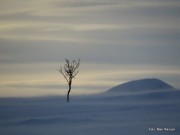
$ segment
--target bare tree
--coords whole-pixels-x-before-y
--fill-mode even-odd
[[[80,64],[80,58],[78,61],[74,60],[70,61],[72,60],[65,59],[65,62],[64,67],[59,67],[61,68],[57,70],[63,75],[63,76],[67,82],[69,87],[69,89],[67,95],[67,102],[69,102],[69,95],[71,90],[72,80],[79,72],[80,71],[77,71],[78,68]]]

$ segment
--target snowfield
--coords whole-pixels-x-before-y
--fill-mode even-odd
[[[59,96],[28,98],[0,98],[0,135],[180,135],[180,90],[172,88],[173,89],[167,89],[139,91],[136,93],[111,93],[104,93],[96,95],[86,96],[71,96],[69,104],[66,101],[65,96]]]

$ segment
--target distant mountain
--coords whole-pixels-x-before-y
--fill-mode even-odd
[[[158,79],[154,78],[146,78],[148,79],[144,79],[136,80],[124,83],[114,87],[106,91],[105,93],[117,93],[132,92],[136,92],[150,90],[160,90],[169,89],[173,89],[175,88],[170,85]]]

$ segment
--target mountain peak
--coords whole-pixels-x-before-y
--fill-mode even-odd
[[[126,92],[146,91],[147,90],[156,90],[171,89],[175,89],[172,86],[164,82],[159,79],[153,78],[145,78],[147,79],[143,79],[131,81],[121,84],[112,88],[105,92],[115,93]]]

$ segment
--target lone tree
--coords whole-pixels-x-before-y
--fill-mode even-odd
[[[57,70],[63,75],[63,76],[67,82],[69,87],[69,89],[67,95],[67,102],[69,102],[69,95],[71,90],[72,80],[79,72],[80,71],[77,71],[78,68],[80,64],[80,58],[78,61],[74,60],[70,61],[72,60],[65,59],[65,62],[64,67],[59,67],[61,68]]]

